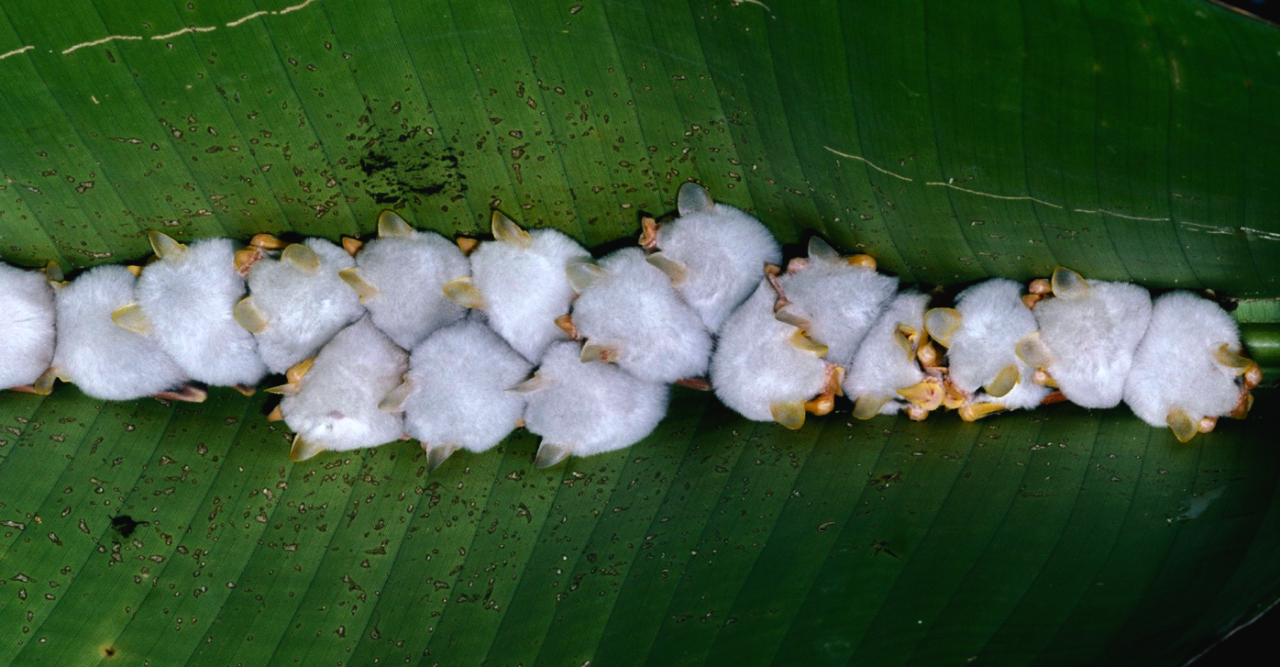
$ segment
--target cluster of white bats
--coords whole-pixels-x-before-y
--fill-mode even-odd
[[[48,393],[58,378],[101,400],[129,400],[147,396],[200,402],[207,386],[233,386],[248,394],[269,373],[284,373],[287,383],[267,390],[284,396],[270,416],[294,430],[292,460],[411,438],[419,440],[433,470],[458,449],[485,452],[520,426],[541,437],[536,466],[626,447],[649,435],[666,413],[670,383],[711,388],[722,402],[747,418],[799,429],[808,413],[827,415],[839,394],[849,397],[860,420],[902,411],[917,421],[942,406],[968,419],[1065,400],[1090,408],[1110,408],[1124,401],[1145,423],[1170,428],[1181,442],[1213,428],[1219,416],[1245,417],[1262,371],[1242,350],[1237,325],[1215,302],[1182,290],[1153,299],[1134,284],[1087,280],[1065,267],[1027,286],[997,277],[960,291],[952,307],[930,307],[932,295],[900,287],[868,255],[843,256],[817,236],[783,270],[781,246],[759,221],[688,182],[678,192],[678,214],[664,223],[645,217],[639,244],[598,258],[555,229],[526,230],[494,210],[491,241],[456,240],[416,230],[391,211],[381,215],[375,240],[334,243],[314,237],[293,245],[261,233],[243,247],[228,239],[204,239],[184,245],[157,231],[149,234],[156,258],[144,266],[99,265],[67,283],[55,266],[41,272],[0,266],[0,386]]]

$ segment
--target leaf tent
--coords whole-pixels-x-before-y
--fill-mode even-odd
[[[844,251],[868,252],[907,282],[951,287],[994,275],[1027,280],[1065,264],[1093,278],[1136,281],[1152,288],[1210,289],[1237,300],[1252,351],[1275,370],[1280,224],[1280,35],[1273,26],[1199,0],[1154,3],[1051,0],[1017,4],[899,1],[492,2],[311,0],[1,3],[0,249],[11,264],[76,268],[144,259],[149,228],[187,239],[266,232],[330,237],[368,233],[384,207],[443,234],[482,232],[495,205],[527,225],[557,227],[591,247],[635,237],[639,213],[671,210],[679,183],[696,178],[719,199],[753,211],[788,245],[819,233]],[[533,470],[534,437],[521,431],[487,456],[457,455],[430,476],[414,443],[288,464],[288,433],[264,420],[270,401],[215,389],[206,404],[100,403],[66,385],[47,398],[6,393],[0,403],[0,626],[9,629],[0,664],[598,664],[1183,664],[1280,598],[1280,454],[1268,443],[1275,391],[1260,392],[1253,415],[1184,446],[1121,410],[1089,411],[1064,405],[967,424],[942,413],[922,423],[886,418],[854,422],[847,405],[795,432],[739,419],[707,395],[680,389],[660,430],[633,449]]]

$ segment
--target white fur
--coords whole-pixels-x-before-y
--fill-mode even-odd
[[[429,445],[458,446],[473,452],[482,452],[493,447],[513,431],[525,411],[525,395],[507,390],[523,381],[532,369],[532,365],[508,345],[478,318],[469,318],[435,332],[413,350],[406,380],[414,385],[414,391],[404,404],[405,428],[409,435]]]
[[[258,354],[253,336],[242,328],[233,317],[234,306],[244,294],[245,284],[234,265],[235,245],[229,239],[206,239],[193,242],[182,256],[162,259],[147,265],[136,285],[136,294],[143,312],[152,321],[155,337],[161,347],[192,379],[212,385],[255,385],[265,374],[267,369]]]
[[[31,384],[49,368],[54,353],[55,327],[53,295],[45,275],[41,272],[19,269],[0,262],[0,313],[4,314],[0,322],[0,389]]]
[[[864,395],[876,398],[890,398],[880,412],[891,414],[908,404],[897,391],[921,383],[927,377],[914,356],[909,358],[897,341],[896,331],[901,324],[920,332],[924,331],[924,314],[930,300],[928,295],[911,290],[898,294],[890,303],[867,333],[847,369],[842,387],[846,395],[853,401]]]
[[[1237,326],[1230,316],[1214,303],[1188,292],[1171,292],[1154,301],[1149,327],[1136,352],[1125,386],[1124,400],[1138,417],[1152,426],[1166,427],[1169,411],[1182,409],[1195,420],[1207,416],[1227,415],[1238,404],[1242,394],[1235,373],[1217,363],[1214,356],[1221,345],[1240,346]]]
[[[1041,332],[1041,338],[1051,355],[1052,362],[1045,368],[1068,400],[1087,408],[1110,408],[1120,403],[1135,351],[1145,332],[1151,315],[1151,299],[1146,289],[1132,284],[1090,280],[1088,294],[1082,298],[1047,298],[1037,303],[1034,313]]]
[[[590,254],[577,243],[560,232],[548,229],[529,230],[531,242],[527,248],[497,240],[481,243],[471,255],[474,285],[484,297],[486,314],[491,327],[530,362],[537,364],[552,341],[567,340],[567,335],[555,325],[555,319],[568,312],[575,295],[564,270],[570,260],[590,258]]]
[[[177,388],[189,379],[182,370],[151,336],[138,334],[119,327],[112,321],[112,312],[134,300],[136,278],[123,266],[99,266],[83,274],[70,284],[56,290],[57,328],[57,345],[53,365],[61,376],[76,384],[87,396],[107,400],[130,400]]]
[[[574,303],[572,317],[579,334],[590,342],[615,347],[618,351],[617,365],[642,380],[670,383],[683,378],[701,376],[706,373],[712,348],[711,338],[698,314],[679,297],[666,274],[646,262],[644,250],[637,248],[627,248],[611,254],[599,262],[607,275],[583,291]]]
[[[828,347],[827,361],[846,367],[852,360],[863,338],[897,289],[898,280],[867,268],[851,265],[841,258],[833,261],[811,256],[806,266],[794,273],[785,273],[777,278],[794,311],[807,317],[812,323],[808,333],[812,339]]]
[[[716,203],[708,210],[680,210],[680,217],[658,227],[657,250],[688,268],[687,278],[675,287],[684,299],[697,311],[709,331],[715,334],[735,308],[750,296],[761,279],[765,264],[778,264],[781,260],[781,249],[769,230],[755,218],[729,204]]]
[[[1035,370],[1016,356],[1016,345],[1021,338],[1037,330],[1035,317],[1021,300],[1022,286],[1012,280],[995,278],[970,287],[958,295],[956,309],[962,316],[961,325],[953,337],[947,355],[950,379],[955,386],[968,394],[976,394],[1003,369],[1012,364],[1017,366],[1020,382],[1004,397],[988,397],[984,393],[975,397],[973,402],[990,402],[1002,404],[1008,409],[1027,409],[1037,407],[1050,390],[1035,384],[1032,379]]]
[[[583,363],[579,360],[580,346],[572,342],[559,342],[549,346],[537,374],[548,386],[529,394],[525,417],[528,430],[542,437],[544,442],[567,447],[573,456],[585,456],[625,448],[642,439],[652,432],[665,415],[669,394],[667,385],[641,380],[610,364]]]
[[[367,316],[343,330],[321,349],[310,371],[301,379],[299,392],[284,397],[280,406],[286,424],[306,441],[330,451],[343,451],[376,446],[400,438],[404,429],[402,415],[379,410],[379,402],[400,383],[408,365],[408,355],[372,324]]]
[[[470,274],[468,259],[454,243],[433,232],[413,231],[412,235],[380,237],[369,242],[357,253],[356,262],[362,274],[378,290],[378,294],[364,301],[374,324],[402,348],[411,349],[432,332],[462,318],[466,312],[464,308],[446,297],[442,289],[445,283]]]
[[[749,419],[760,421],[773,421],[771,406],[776,403],[793,403],[807,401],[824,391],[827,374],[825,362],[814,354],[798,349],[789,340],[799,329],[775,319],[773,307],[778,295],[768,280],[761,280],[754,292],[726,321],[720,332],[710,368],[712,386],[718,398],[726,405]]]
[[[307,272],[273,258],[265,257],[254,264],[247,279],[251,300],[267,318],[269,326],[255,335],[260,355],[271,373],[282,373],[295,364],[312,356],[340,330],[361,317],[365,311],[357,295],[338,275],[338,271],[354,266],[355,262],[345,250],[323,239],[310,238],[303,243],[320,257],[320,266],[313,272]]]

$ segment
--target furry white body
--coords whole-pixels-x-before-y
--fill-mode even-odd
[[[0,312],[5,313],[0,323],[0,389],[31,384],[49,368],[54,353],[55,337],[55,313],[53,292],[43,272],[20,269],[0,262]]]
[[[260,355],[270,372],[282,373],[291,366],[313,355],[339,331],[362,316],[365,310],[359,302],[359,296],[338,277],[338,271],[354,266],[356,262],[345,250],[323,239],[310,238],[303,243],[319,257],[319,267],[312,271],[303,270],[287,262],[265,257],[254,264],[247,278],[250,295],[255,305],[266,317],[268,326],[255,335]]]
[[[57,328],[57,348],[52,362],[59,375],[76,384],[87,396],[107,400],[132,400],[178,387],[187,381],[187,375],[150,335],[139,334],[117,326],[111,318],[115,310],[134,301],[136,277],[123,266],[100,266],[81,275],[74,282],[56,290]]]
[[[378,289],[377,294],[363,301],[375,325],[402,348],[411,349],[435,330],[461,319],[465,314],[465,308],[446,297],[442,290],[445,283],[470,274],[468,259],[455,244],[436,233],[407,230],[404,235],[382,236],[366,243],[356,256],[356,263],[366,280]]]
[[[152,323],[155,339],[190,378],[211,385],[255,385],[266,373],[266,368],[258,354],[254,337],[235,321],[233,311],[246,286],[234,266],[235,245],[229,239],[206,239],[194,242],[182,254],[164,258],[147,265],[136,285],[136,295],[142,311]]]
[[[851,363],[860,343],[885,306],[894,296],[898,282],[896,278],[877,273],[874,269],[851,265],[842,258],[821,258],[811,253],[807,265],[793,273],[789,271],[779,276],[777,280],[793,311],[811,322],[807,332],[812,339],[828,347],[827,360],[844,367]]]
[[[819,357],[796,347],[789,339],[799,331],[796,327],[776,320],[773,309],[778,294],[767,280],[760,280],[753,294],[726,320],[720,333],[710,367],[710,376],[715,394],[727,406],[749,419],[760,421],[774,421],[771,405],[802,403],[823,392],[827,379],[826,363]]]
[[[1197,421],[1204,417],[1214,417],[1229,414],[1241,399],[1241,392],[1236,373],[1215,361],[1215,353],[1223,344],[1239,347],[1239,330],[1233,319],[1215,303],[1187,292],[1172,292],[1157,299],[1154,303],[1149,326],[1135,353],[1131,370],[1125,383],[1124,400],[1138,417],[1152,426],[1164,427],[1170,411],[1181,409]]]
[[[894,297],[867,333],[847,369],[842,387],[847,397],[854,401],[862,396],[889,399],[881,409],[881,414],[892,414],[908,404],[897,391],[921,383],[926,376],[915,356],[908,354],[898,342],[898,328],[904,325],[918,332],[924,331],[924,315],[930,300],[930,296],[914,291],[906,291]]]
[[[764,265],[781,262],[781,249],[769,230],[755,218],[729,204],[713,203],[702,187],[688,182],[681,190],[678,201],[680,218],[658,227],[655,248],[668,258],[687,268],[687,277],[675,286],[681,296],[699,314],[709,332],[716,333],[735,308],[751,295],[763,276]]]
[[[1017,356],[1016,347],[1019,339],[1038,330],[1035,317],[1021,300],[1022,286],[1012,280],[995,278],[973,286],[958,294],[956,309],[962,316],[960,327],[953,336],[947,355],[950,380],[957,388],[974,397],[974,402],[997,402],[1009,409],[1026,409],[1038,406],[1050,390],[1035,384],[1032,379],[1035,370]],[[978,393],[985,384],[992,382],[1001,371],[1012,364],[1018,370],[1018,383],[1001,398]]]
[[[617,365],[641,380],[670,383],[680,379],[704,375],[708,367],[712,346],[711,337],[696,312],[680,299],[667,275],[647,262],[641,248],[625,248],[603,258],[599,263],[605,274],[581,293],[573,305],[572,317],[579,334],[588,341],[615,348]]]
[[[1152,309],[1150,297],[1146,289],[1132,284],[1089,280],[1087,295],[1073,298],[1054,297],[1039,301],[1034,310],[1042,341],[1053,358],[1045,368],[1068,400],[1087,408],[1107,408],[1117,406],[1123,398],[1125,382],[1131,367],[1134,353],[1148,326]]]
[[[526,402],[524,395],[507,390],[527,378],[533,366],[485,325],[481,318],[472,317],[435,332],[412,351],[407,379],[415,388],[403,404],[406,433],[431,446],[458,446],[473,452],[482,452],[494,446],[513,431],[524,413]]]
[[[537,372],[538,380],[545,383],[544,387],[529,394],[525,417],[527,429],[543,438],[543,443],[553,443],[567,449],[571,456],[585,456],[625,448],[646,437],[664,417],[668,400],[668,387],[663,384],[641,380],[610,364],[580,362],[580,345],[570,342],[558,342],[549,347]]]
[[[285,423],[303,439],[324,450],[343,451],[376,446],[400,438],[404,429],[402,415],[381,411],[378,406],[383,397],[400,384],[408,364],[408,355],[379,330],[366,317],[344,329],[322,348],[309,372],[300,380],[298,391],[283,398],[280,407]]]
[[[483,297],[485,311],[491,328],[519,353],[532,363],[538,363],[547,347],[554,341],[567,340],[567,336],[555,323],[555,319],[568,312],[575,294],[565,273],[566,266],[571,260],[590,259],[590,254],[575,241],[561,233],[550,229],[529,230],[530,240],[527,246],[497,240],[481,243],[471,255],[473,283]]]

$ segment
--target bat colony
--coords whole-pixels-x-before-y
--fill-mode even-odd
[[[494,211],[491,241],[457,240],[415,230],[393,212],[382,213],[374,241],[311,239],[292,245],[260,233],[244,248],[225,238],[182,244],[157,231],[149,234],[157,259],[144,267],[99,266],[66,283],[54,265],[44,273],[0,265],[0,300],[9,319],[0,323],[0,386],[48,394],[56,379],[77,384],[86,395],[110,401],[156,397],[200,402],[206,385],[233,386],[247,393],[269,373],[284,373],[287,383],[267,390],[284,396],[268,419],[282,420],[296,433],[290,455],[296,462],[326,451],[353,450],[407,438],[419,439],[433,470],[459,448],[482,453],[520,426],[542,437],[536,466],[627,447],[648,435],[665,415],[670,383],[703,387],[746,418],[800,428],[807,414],[827,415],[839,394],[848,397],[859,420],[902,412],[919,421],[940,407],[957,410],[963,420],[1065,400],[1090,408],[1109,408],[1124,401],[1143,422],[1170,429],[1183,442],[1214,427],[1219,416],[1245,417],[1262,370],[1244,354],[1235,321],[1213,301],[1179,290],[1152,300],[1146,289],[1132,284],[1087,280],[1065,267],[1027,287],[999,277],[968,287],[948,307],[929,308],[931,295],[899,287],[868,255],[842,256],[818,237],[810,240],[807,256],[782,265],[781,248],[762,223],[688,182],[678,192],[678,216],[663,224],[646,217],[639,245],[596,259],[574,240],[552,229],[526,230]]]

